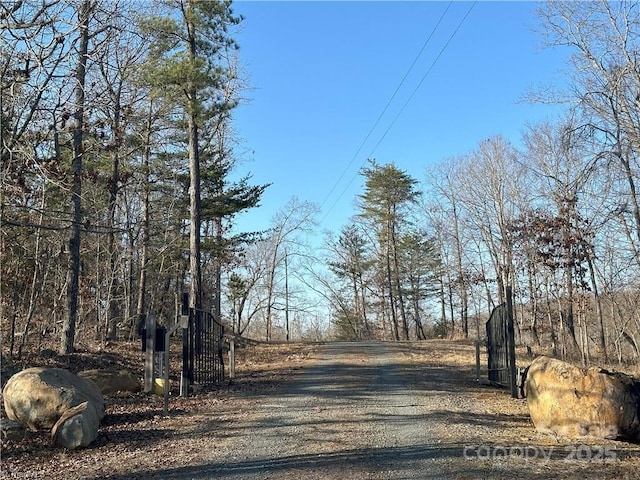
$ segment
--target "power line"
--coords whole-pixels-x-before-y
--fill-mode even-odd
[[[389,107],[422,54],[440,24],[448,11],[454,0],[451,0],[437,22],[414,59],[412,63],[382,111],[369,131],[350,161],[323,200],[320,205],[322,208],[337,187],[358,156],[358,155],[370,137]]]
[[[369,154],[361,164],[358,170],[343,189],[322,218],[320,222],[322,224],[329,214],[346,192],[358,175],[360,170],[382,142],[386,136],[402,114],[438,61],[453,39],[469,15],[471,11],[477,2],[476,0],[471,5],[446,42],[424,75],[411,94],[407,99],[400,110]],[[339,179],[341,179],[347,171],[345,170]],[[331,189],[331,193],[336,188],[337,184]],[[329,194],[322,204],[323,206],[330,194]],[[362,148],[362,144],[358,151]],[[353,162],[353,158],[349,165]],[[368,139],[371,132],[369,132]]]

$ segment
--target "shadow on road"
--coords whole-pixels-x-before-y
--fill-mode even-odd
[[[479,473],[478,462],[491,462],[490,472],[497,478],[513,474],[513,466],[501,468],[500,459],[509,456],[521,461],[521,468],[527,471],[527,480],[548,479],[549,470],[538,470],[542,465],[560,469],[567,460],[567,450],[559,447],[544,451],[526,446],[505,448],[499,445],[484,445],[479,448],[472,448],[461,445],[431,445],[400,447],[353,449],[321,454],[293,455],[270,459],[261,459],[161,469],[150,472],[139,472],[135,474],[135,479],[186,479],[243,478],[258,475],[262,478],[281,478],[288,474],[307,479],[318,478],[348,478],[359,473],[371,472],[375,473],[392,472],[400,478],[443,478],[443,472],[438,469],[429,469],[429,461],[445,460],[444,465],[448,465],[445,478],[476,478]],[[130,475],[105,477],[110,480],[127,480]],[[640,450],[633,452],[625,452],[625,455],[639,455]],[[421,473],[415,477],[416,469]],[[402,476],[406,470],[408,477]]]
[[[526,444],[511,440],[508,446],[488,442],[478,436],[482,443],[471,444],[475,441],[466,437],[440,441],[436,438],[427,443],[424,436],[417,435],[411,445],[374,441],[357,449],[358,437],[339,435],[343,431],[373,432],[377,425],[394,424],[399,432],[414,431],[416,425],[427,426],[430,422],[449,425],[454,430],[459,425],[470,427],[472,432],[497,425],[505,430],[529,422],[526,415],[469,413],[444,407],[421,409],[421,405],[407,404],[414,398],[426,402],[444,393],[452,394],[487,391],[477,384],[472,371],[467,367],[408,362],[401,347],[371,343],[345,349],[339,344],[328,347],[318,362],[284,380],[275,393],[260,397],[261,413],[247,421],[231,422],[222,429],[226,438],[238,437],[238,444],[244,447],[204,464],[162,468],[161,462],[156,470],[109,476],[108,480],[143,479],[214,479],[277,478],[286,480],[344,478],[515,478],[521,473],[529,480],[547,479],[551,472],[563,471],[574,446],[546,446]],[[291,448],[270,453],[256,449],[256,445],[278,444],[288,432],[307,432],[294,440]],[[614,452],[613,461],[640,455],[640,448]],[[216,448],[216,428],[210,425],[211,450]],[[311,452],[301,447],[304,443],[321,446],[320,450]],[[593,466],[584,461],[577,469],[588,472]],[[415,396],[406,395],[408,389],[420,394]],[[467,438],[468,444],[456,443],[462,438]],[[597,452],[596,447],[586,447],[590,453]],[[382,355],[390,350],[398,355]]]
[[[397,470],[399,460],[409,463],[413,461],[446,456],[462,456],[463,447],[435,448],[432,444],[402,448],[368,449],[356,449],[322,454],[294,455],[271,459],[261,459],[215,464],[190,466],[156,470],[152,472],[139,472],[135,474],[135,479],[180,479],[241,478],[245,476],[260,475],[267,479],[271,475],[298,472],[306,478],[315,471],[325,477],[335,471],[337,478],[348,478],[348,472],[369,471],[383,471],[392,467]],[[108,480],[123,480],[131,478],[130,474],[123,476],[109,476]]]

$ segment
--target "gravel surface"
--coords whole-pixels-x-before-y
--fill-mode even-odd
[[[71,452],[48,449],[40,460],[21,454],[9,449],[8,469],[3,465],[4,478],[181,479],[356,479],[503,478],[507,479],[600,478],[640,479],[640,445],[594,439],[558,439],[536,434],[529,419],[525,400],[514,400],[504,391],[475,383],[473,345],[453,342],[422,342],[418,343],[331,343],[288,356],[280,376],[274,371],[265,376],[255,365],[252,379],[229,389],[190,399],[173,399],[170,418],[156,415],[158,403],[146,413],[120,413],[112,406],[103,434],[94,448]]]
[[[247,433],[242,440],[243,457],[231,462],[211,466],[203,472],[190,470],[187,477],[204,478],[214,477],[252,479],[277,478],[281,479],[392,478],[424,478],[424,446],[435,445],[432,431],[422,420],[425,399],[410,389],[407,374],[393,358],[394,348],[388,344],[372,343],[355,344],[331,344],[324,349],[318,362],[310,368],[286,390],[264,399],[256,421],[247,426]]]

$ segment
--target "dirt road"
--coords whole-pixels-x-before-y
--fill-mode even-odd
[[[269,369],[263,383],[256,365],[246,364],[244,375],[233,388],[187,399],[173,399],[170,417],[158,415],[160,401],[150,397],[113,401],[99,439],[89,450],[62,451],[46,446],[46,434],[3,451],[2,478],[93,479],[249,479],[313,480],[318,479],[428,479],[432,478],[481,479],[615,478],[640,479],[640,446],[596,439],[564,440],[536,434],[529,420],[525,400],[513,400],[506,392],[478,385],[474,380],[472,345],[452,342],[422,342],[418,343],[333,343],[307,350],[299,368],[290,368],[299,354],[290,354],[281,376]],[[140,410],[141,403],[147,402],[146,410]]]
[[[427,398],[410,388],[412,373],[394,361],[395,350],[388,344],[332,344],[324,350],[320,360],[287,389],[261,403],[261,410],[254,422],[247,426],[247,434],[242,437],[240,450],[243,454],[232,460],[211,467],[207,472],[189,471],[187,475],[198,479],[216,475],[226,478],[258,479],[271,478],[289,479],[310,478],[326,479],[395,478],[424,478],[425,471],[437,472],[430,450],[436,445],[436,440],[422,416]]]
[[[403,344],[377,343],[337,343],[323,346],[314,365],[300,371],[272,393],[257,393],[251,401],[252,411],[238,417],[231,414],[221,430],[227,437],[213,443],[209,452],[194,463],[142,474],[135,478],[192,479],[354,479],[505,478],[547,479],[552,478],[640,478],[637,459],[638,449],[624,450],[616,443],[560,443],[548,437],[536,436],[528,419],[524,400],[512,400],[505,392],[475,386],[470,368],[421,361],[425,352]],[[515,412],[501,412],[501,405],[514,406]]]

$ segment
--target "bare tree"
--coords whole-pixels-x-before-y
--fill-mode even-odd
[[[140,88],[136,83],[138,67],[148,52],[148,47],[131,22],[134,14],[125,3],[117,2],[106,4],[95,21],[101,26],[102,35],[93,37],[94,51],[93,60],[95,64],[94,72],[90,72],[92,88],[88,92],[91,96],[93,129],[103,155],[111,160],[111,169],[107,183],[106,250],[108,269],[105,276],[107,280],[106,338],[114,341],[117,337],[117,322],[121,318],[122,290],[128,282],[117,273],[120,263],[119,247],[122,229],[118,224],[119,195],[126,181],[130,177],[131,165],[127,160],[137,155],[140,148],[140,142],[131,138],[137,123],[143,123],[135,117],[143,117],[138,111],[142,100],[149,95],[149,89]],[[130,314],[128,307],[124,315]],[[142,148],[149,147],[147,142]]]
[[[541,195],[551,204],[554,211],[553,216],[557,221],[546,222],[546,228],[557,229],[557,233],[547,238],[553,243],[555,238],[556,243],[548,253],[558,261],[556,267],[562,269],[564,290],[560,300],[563,305],[561,313],[562,323],[568,332],[570,349],[574,351],[578,349],[574,316],[575,289],[586,287],[585,271],[581,268],[584,262],[592,266],[593,255],[588,224],[579,210],[582,204],[581,197],[587,196],[589,203],[593,204],[587,190],[587,186],[594,172],[594,164],[590,156],[585,154],[585,139],[580,138],[579,133],[571,119],[554,126],[545,123],[529,129],[524,138],[528,154],[528,164],[534,176],[538,177]],[[547,267],[553,266],[553,262],[547,262]],[[530,233],[535,234],[535,227]],[[593,288],[598,287],[592,283]]]
[[[449,256],[444,254],[443,258],[452,257],[453,265],[449,265],[446,271],[448,287],[452,293],[456,291],[460,305],[460,327],[465,338],[468,336],[469,274],[462,262],[465,255],[465,247],[468,243],[463,236],[465,211],[461,204],[460,193],[463,186],[458,170],[463,167],[466,161],[464,157],[446,159],[430,172],[427,180],[430,190],[432,201],[424,207],[425,213],[429,216],[432,223],[437,221],[441,248],[443,248],[442,241],[449,242],[451,252]],[[453,305],[450,300],[452,327],[452,336],[455,328],[454,322]],[[434,218],[437,213],[441,213],[445,217],[441,220]],[[443,313],[447,310],[443,309]]]
[[[75,109],[73,115],[74,120],[73,139],[73,159],[71,168],[72,180],[72,200],[73,210],[71,232],[71,236],[69,240],[69,261],[67,295],[67,315],[63,324],[59,353],[68,354],[73,352],[76,326],[78,314],[78,305],[80,274],[80,252],[81,232],[83,224],[82,199],[82,176],[84,148],[83,144],[84,132],[85,101],[85,84],[88,56],[88,51],[90,31],[90,22],[93,6],[91,0],[84,0],[78,9],[78,33],[77,64],[75,74],[74,101]]]
[[[46,301],[55,300],[46,287],[49,272],[56,270],[58,256],[54,252],[60,249],[63,215],[51,212],[51,191],[59,188],[64,182],[65,170],[60,161],[59,149],[52,148],[51,138],[47,134],[55,120],[52,113],[60,99],[56,94],[69,76],[66,62],[72,43],[67,39],[76,26],[64,23],[69,12],[67,6],[58,2],[21,1],[0,3],[0,163],[2,171],[0,175],[0,232],[2,247],[0,302],[0,314],[5,320],[5,313],[11,311],[10,352],[13,348],[18,320],[23,320],[19,352],[26,343],[41,295],[46,294]]]
[[[289,252],[296,250],[301,245],[299,237],[313,227],[317,210],[316,206],[307,202],[302,202],[293,197],[272,219],[272,226],[269,230],[269,234],[262,245],[266,250],[266,265],[264,282],[266,295],[264,315],[265,327],[265,338],[268,342],[272,339],[273,331],[274,309],[279,292],[277,288],[284,265],[285,255]]]
[[[624,194],[624,204],[628,206],[620,215],[630,216],[635,247],[640,243],[640,204],[638,189],[637,152],[640,148],[640,122],[637,93],[640,89],[640,65],[637,60],[637,53],[640,48],[639,6],[631,2],[611,2],[600,0],[592,2],[548,2],[539,9],[549,44],[569,47],[572,51],[568,99],[582,111],[591,134],[596,137],[594,157],[605,160],[613,160],[617,165],[626,188]]]

